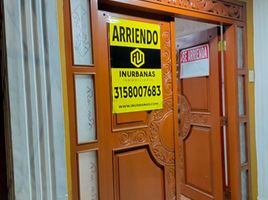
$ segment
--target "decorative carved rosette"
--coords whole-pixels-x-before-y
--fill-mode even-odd
[[[172,112],[173,108],[173,104],[171,96],[170,98],[168,98],[164,99],[163,105],[163,109],[161,110],[157,110],[152,113],[153,117],[154,120],[157,121],[163,119],[165,115],[171,112]]]
[[[162,142],[160,138],[160,125],[165,119],[167,115],[173,114],[172,107],[172,97],[165,99],[164,103],[164,107],[162,111],[154,111],[151,115],[150,124],[149,122],[150,135],[149,133],[150,147],[151,151],[158,163],[159,163],[164,166],[165,166],[166,177],[167,183],[167,200],[175,200],[176,198],[176,192],[175,171],[175,153],[174,149],[170,149],[165,146]]]
[[[138,130],[136,131],[130,131],[121,133],[119,137],[119,141],[121,145],[126,146],[138,144],[141,144],[145,142],[147,137],[146,131],[142,130]]]
[[[159,134],[159,128],[161,121],[161,120],[157,121],[152,121],[149,126],[151,133],[149,137],[150,139],[150,147],[153,154],[157,161],[163,165],[174,165],[175,163],[175,154],[174,150],[171,150],[169,149],[161,142]]]
[[[186,138],[188,135],[190,131],[191,127],[191,108],[189,103],[185,96],[181,95],[178,95],[178,105],[179,121],[180,119],[179,126],[179,131],[180,135],[182,138]]]
[[[175,154],[174,150],[168,149],[162,142],[160,138],[160,124],[162,123],[166,116],[173,113],[172,91],[172,87],[171,64],[171,37],[170,32],[167,28],[167,30],[163,30],[161,37],[162,44],[161,49],[161,57],[163,65],[162,64],[163,82],[164,100],[163,105],[163,109],[154,111],[150,115],[149,126],[150,132],[149,136],[150,144],[150,148],[152,153],[157,161],[164,166],[169,165],[175,165]],[[160,28],[164,28],[164,26]]]

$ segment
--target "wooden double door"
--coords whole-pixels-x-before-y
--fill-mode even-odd
[[[97,73],[100,77],[95,80],[97,84],[101,85],[97,94],[97,113],[101,118],[102,125],[98,128],[99,133],[99,187],[100,199],[133,200],[170,200],[187,198],[196,200],[223,199],[223,167],[221,136],[220,111],[220,78],[217,29],[210,30],[196,37],[194,41],[190,41],[186,47],[202,44],[209,44],[209,76],[184,79],[179,79],[180,64],[176,58],[173,21],[166,21],[121,15],[98,11],[98,46],[96,51],[97,57]],[[109,44],[109,20],[115,18],[132,20],[160,25],[162,83],[163,87],[163,109],[158,110],[112,114],[111,74]]]

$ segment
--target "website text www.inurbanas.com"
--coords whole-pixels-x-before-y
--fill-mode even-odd
[[[153,102],[149,103],[143,103],[131,104],[123,105],[119,105],[119,108],[124,108],[137,107],[150,106],[154,105],[158,105],[158,102]]]

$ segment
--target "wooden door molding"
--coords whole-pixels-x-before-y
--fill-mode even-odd
[[[179,120],[178,118],[180,126],[179,127],[179,133],[180,135],[183,139],[187,137],[189,133],[191,126],[191,107],[187,99],[184,95],[180,94],[178,96],[178,113],[180,113]],[[184,121],[181,121],[182,120]]]
[[[178,97],[178,112],[180,113],[179,120],[179,124],[182,126],[179,126],[179,131],[180,135],[182,138],[186,138],[190,132],[191,126],[192,125],[202,126],[206,124],[211,124],[211,120],[209,115],[207,114],[201,114],[197,112],[193,112],[192,113],[190,104],[187,99],[184,95],[179,94]],[[182,119],[183,121],[183,122],[181,121]]]
[[[214,0],[215,1],[209,0],[158,0],[143,0],[145,1],[152,2],[160,4],[177,8],[183,9],[200,12],[209,14],[228,18],[241,21],[244,20],[243,9],[244,4],[240,3],[235,3],[230,1]]]
[[[164,15],[175,16],[173,15],[183,16],[199,20],[203,19],[207,21],[221,22],[229,24],[237,23],[246,22],[246,3],[241,1],[223,0],[127,0],[129,1],[121,0],[100,0],[101,3],[112,5],[116,7],[123,7],[127,9],[132,8],[130,9],[143,10],[141,11],[156,13]]]

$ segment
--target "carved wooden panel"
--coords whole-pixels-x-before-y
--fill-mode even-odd
[[[163,90],[163,109],[155,110],[146,112],[132,113],[128,113],[117,115],[113,115],[112,125],[112,133],[111,142],[115,153],[113,160],[114,173],[117,178],[115,189],[115,199],[157,199],[176,200],[175,162],[174,119],[172,67],[171,52],[171,37],[170,24],[165,22],[160,22],[161,30],[161,61]],[[146,191],[141,187],[143,183],[142,180],[147,181]],[[155,196],[151,191],[159,191],[159,195]],[[159,185],[160,181],[163,181],[163,185]],[[136,181],[141,182],[136,185]],[[126,184],[122,184],[125,180]]]
[[[155,2],[166,5],[183,9],[191,10],[205,13],[214,15],[233,19],[238,20],[243,20],[244,17],[242,13],[243,13],[243,6],[235,3],[228,2],[217,0],[144,0],[146,1]]]
[[[167,195],[167,199],[170,200],[175,200],[176,198],[176,188],[175,171],[175,167],[171,166],[173,167],[167,167],[166,170],[166,175],[167,191],[168,191]]]
[[[189,102],[188,102],[187,98],[183,95],[178,95],[178,109],[179,117],[178,115],[179,123],[179,128],[180,136],[184,138],[186,138],[188,135],[190,131],[192,125],[201,126],[206,126],[210,127],[211,125],[211,118],[209,113],[203,112],[193,112]]]
[[[164,96],[163,105],[163,109],[159,110],[153,111],[149,114],[149,120],[148,124],[149,130],[147,135],[146,131],[137,129],[137,130],[124,131],[117,134],[120,147],[121,146],[131,146],[139,144],[143,144],[149,142],[151,152],[157,161],[158,162],[163,165],[175,165],[175,159],[174,144],[170,145],[166,145],[161,138],[162,133],[167,136],[168,134],[173,135],[173,120],[169,125],[170,126],[169,130],[164,130],[163,125],[171,115],[173,117],[172,88],[173,90],[172,83],[171,58],[171,38],[170,31],[168,26],[162,26],[163,31],[161,37],[162,41],[161,52],[162,67],[163,81],[163,98]]]
[[[160,125],[165,122],[168,115],[173,115],[172,94],[172,82],[171,59],[171,36],[169,28],[170,27],[162,26],[163,31],[161,37],[162,41],[161,50],[161,61],[162,65],[163,83],[163,95],[164,99],[163,104],[163,109],[161,110],[153,111],[151,114],[149,123],[150,133],[150,147],[153,154],[158,162],[164,165],[175,165],[175,155],[174,148],[172,149],[168,148],[162,141],[160,137],[161,132],[165,132],[165,134],[173,134],[173,130],[161,130]],[[170,127],[172,127],[172,123],[171,125]]]
[[[177,199],[184,200],[191,200],[191,199],[183,195],[179,195],[181,196]]]
[[[182,79],[181,82],[183,86],[183,91],[182,91],[185,96],[187,96],[187,99],[189,102],[193,111],[209,111],[209,97],[208,99],[209,93],[208,95],[209,89],[209,79],[206,78],[208,77],[197,77],[193,79]],[[196,101],[196,96],[200,97],[198,101]],[[192,91],[195,91],[195,93],[192,93]]]
[[[142,130],[138,130],[134,131],[130,131],[124,132],[120,134],[119,135],[119,140],[120,145],[125,146],[141,144],[145,143],[147,140],[147,135],[146,131]]]
[[[153,118],[152,121],[151,121],[149,126],[150,130],[150,136],[149,134],[150,140],[150,147],[152,151],[153,154],[158,162],[164,165],[174,165],[175,163],[175,154],[174,149],[171,149],[166,146],[162,141],[160,137],[161,132],[163,132],[163,130],[165,134],[172,134],[173,132],[173,130],[164,130],[160,128],[161,123],[164,123],[164,117],[163,119],[156,121]],[[171,112],[167,115],[172,115],[172,112]]]
[[[150,148],[153,155],[157,162],[164,166],[165,166],[165,177],[167,186],[166,187],[166,200],[176,200],[176,192],[175,169],[175,153],[173,137],[174,132],[172,127],[174,122],[173,117],[173,93],[172,76],[171,53],[171,37],[170,28],[166,25],[161,26],[162,31],[161,40],[162,38],[161,51],[161,57],[163,80],[163,109],[161,110],[154,111],[150,114],[149,121],[149,134]],[[161,139],[166,137],[166,140]]]
[[[191,127],[191,123],[190,119],[191,119],[190,113],[191,111],[191,107],[189,103],[184,95],[179,95],[178,98],[178,108],[179,118],[178,116],[179,124],[179,131],[180,135],[184,138],[187,137],[187,136],[189,132]]]
[[[213,195],[212,190],[212,175],[211,170],[212,172],[211,149],[211,129],[206,127],[201,127],[193,126],[190,134],[184,142],[185,165],[186,169],[185,174],[185,182],[186,184],[194,187],[199,190],[208,194]]]
[[[115,176],[116,174],[118,192],[115,199],[119,200],[146,200],[150,199],[159,200],[165,200],[165,193],[163,189],[165,184],[165,178],[164,167],[160,166],[156,163],[155,163],[147,149],[148,148],[139,148],[123,152],[115,152],[114,158],[115,162]]]

